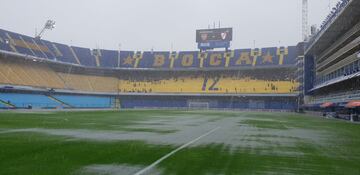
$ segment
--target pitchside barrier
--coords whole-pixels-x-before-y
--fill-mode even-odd
[[[177,110],[196,111],[202,111],[200,110],[207,111],[230,111],[247,112],[295,112],[295,110],[273,109],[243,109],[225,108],[198,108],[180,107],[134,107],[133,109],[140,110]],[[131,108],[126,109],[125,107],[125,110],[131,110],[131,109]]]

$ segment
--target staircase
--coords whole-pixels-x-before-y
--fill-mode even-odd
[[[65,108],[75,108],[69,104],[66,103],[50,95],[47,95],[47,97],[54,101],[58,102],[59,103]]]
[[[0,100],[0,103],[10,108],[16,108],[16,106],[12,104],[2,100]]]
[[[120,109],[121,107],[120,102],[120,98],[118,97],[114,97],[116,98],[111,98],[111,107],[114,109]]]

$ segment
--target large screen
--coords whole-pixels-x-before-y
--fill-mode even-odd
[[[197,30],[196,33],[196,42],[199,43],[217,42],[221,42],[228,41],[226,42],[232,41],[232,28],[221,28],[217,29],[207,29]]]

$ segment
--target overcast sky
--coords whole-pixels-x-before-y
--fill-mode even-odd
[[[51,41],[63,43],[70,45],[94,48],[118,49],[120,43],[123,50],[160,50],[196,50],[195,35],[195,29],[207,28],[215,22],[221,21],[221,27],[234,27],[234,35],[232,48],[246,48],[259,47],[296,45],[301,39],[301,8],[302,0],[0,0],[1,7],[0,28],[27,35],[34,36],[36,28],[40,29],[48,18],[56,21],[56,28],[52,31],[45,33],[43,38]],[[309,23],[319,25],[329,13],[329,5],[334,6],[338,0],[309,0]]]

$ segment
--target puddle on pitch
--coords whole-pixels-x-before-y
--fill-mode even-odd
[[[140,171],[146,167],[141,166],[137,166],[124,164],[120,165],[114,164],[107,165],[95,164],[96,165],[92,165],[86,166],[75,172],[74,174],[85,175],[132,175]],[[161,171],[155,168],[156,169],[148,170],[150,171],[143,174],[145,175],[160,175],[161,173]]]

